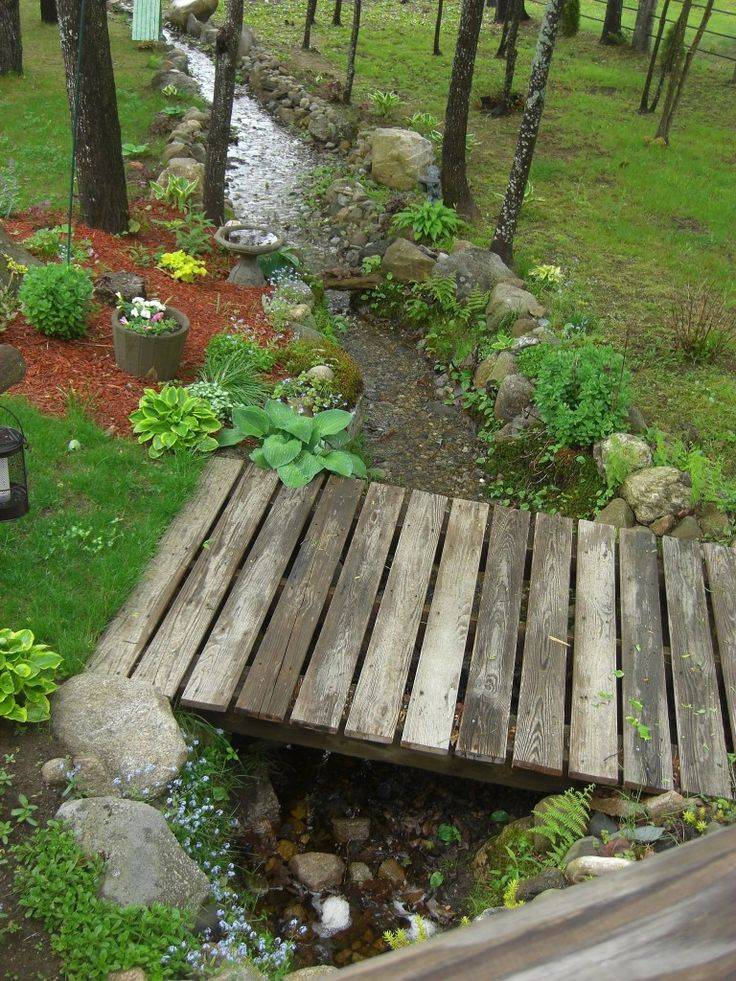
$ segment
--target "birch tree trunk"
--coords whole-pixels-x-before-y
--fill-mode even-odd
[[[216,63],[215,78],[205,168],[203,204],[205,214],[214,224],[223,225],[224,216],[225,179],[231,124],[238,50],[243,24],[243,0],[228,0],[225,22],[218,32],[215,42]]]
[[[636,16],[635,24],[632,37],[632,48],[636,51],[643,54],[649,52],[652,30],[655,14],[657,0],[639,0]]]
[[[107,10],[105,0],[86,0],[78,94],[78,119],[76,149],[77,186],[82,217],[88,225],[116,234],[127,231],[129,222],[126,180],[123,160],[115,84],[107,24]],[[68,99],[73,124],[75,107],[75,92],[81,5],[79,0],[58,0],[61,46],[65,68]]]
[[[479,37],[483,16],[484,0],[463,0],[455,52],[446,108],[441,173],[443,198],[447,205],[455,206],[460,213],[470,217],[477,215],[478,211],[471,194],[467,178],[466,146],[470,96]]]
[[[491,251],[495,252],[509,265],[513,259],[513,244],[544,108],[548,78],[564,0],[549,0],[540,28],[536,49],[532,65],[528,93],[518,135],[517,144],[504,199],[491,246]]]
[[[0,75],[7,74],[16,74],[21,75],[23,71],[22,52],[22,43],[19,0],[0,0]]]
[[[356,54],[359,36],[361,14],[362,8],[362,0],[354,0],[353,5],[353,17],[350,41],[349,45],[345,87],[343,95],[343,100],[345,104],[350,104],[351,100],[355,73],[355,66]]]

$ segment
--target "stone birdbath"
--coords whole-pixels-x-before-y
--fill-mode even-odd
[[[239,223],[234,223],[220,227],[215,234],[215,241],[222,247],[236,256],[239,260],[230,273],[227,281],[246,286],[263,286],[266,282],[258,262],[258,257],[278,250],[284,244],[282,238],[268,228]]]

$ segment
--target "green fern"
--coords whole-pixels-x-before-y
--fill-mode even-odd
[[[582,790],[570,788],[562,794],[547,800],[543,811],[539,812],[535,811],[535,819],[540,822],[533,827],[534,834],[544,837],[548,841],[547,861],[549,865],[559,865],[574,842],[585,836],[589,819],[590,806],[594,785],[590,785]]]

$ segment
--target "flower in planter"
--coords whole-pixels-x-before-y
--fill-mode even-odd
[[[141,297],[135,297],[130,301],[126,301],[118,291],[116,308],[119,314],[119,322],[129,330],[141,334],[155,336],[173,332],[179,329],[181,325],[175,318],[166,315],[166,305],[156,299],[147,300]]]

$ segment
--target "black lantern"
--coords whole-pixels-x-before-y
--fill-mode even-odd
[[[0,521],[16,519],[26,514],[29,510],[27,482],[24,454],[26,442],[19,419],[8,409],[0,406]]]

